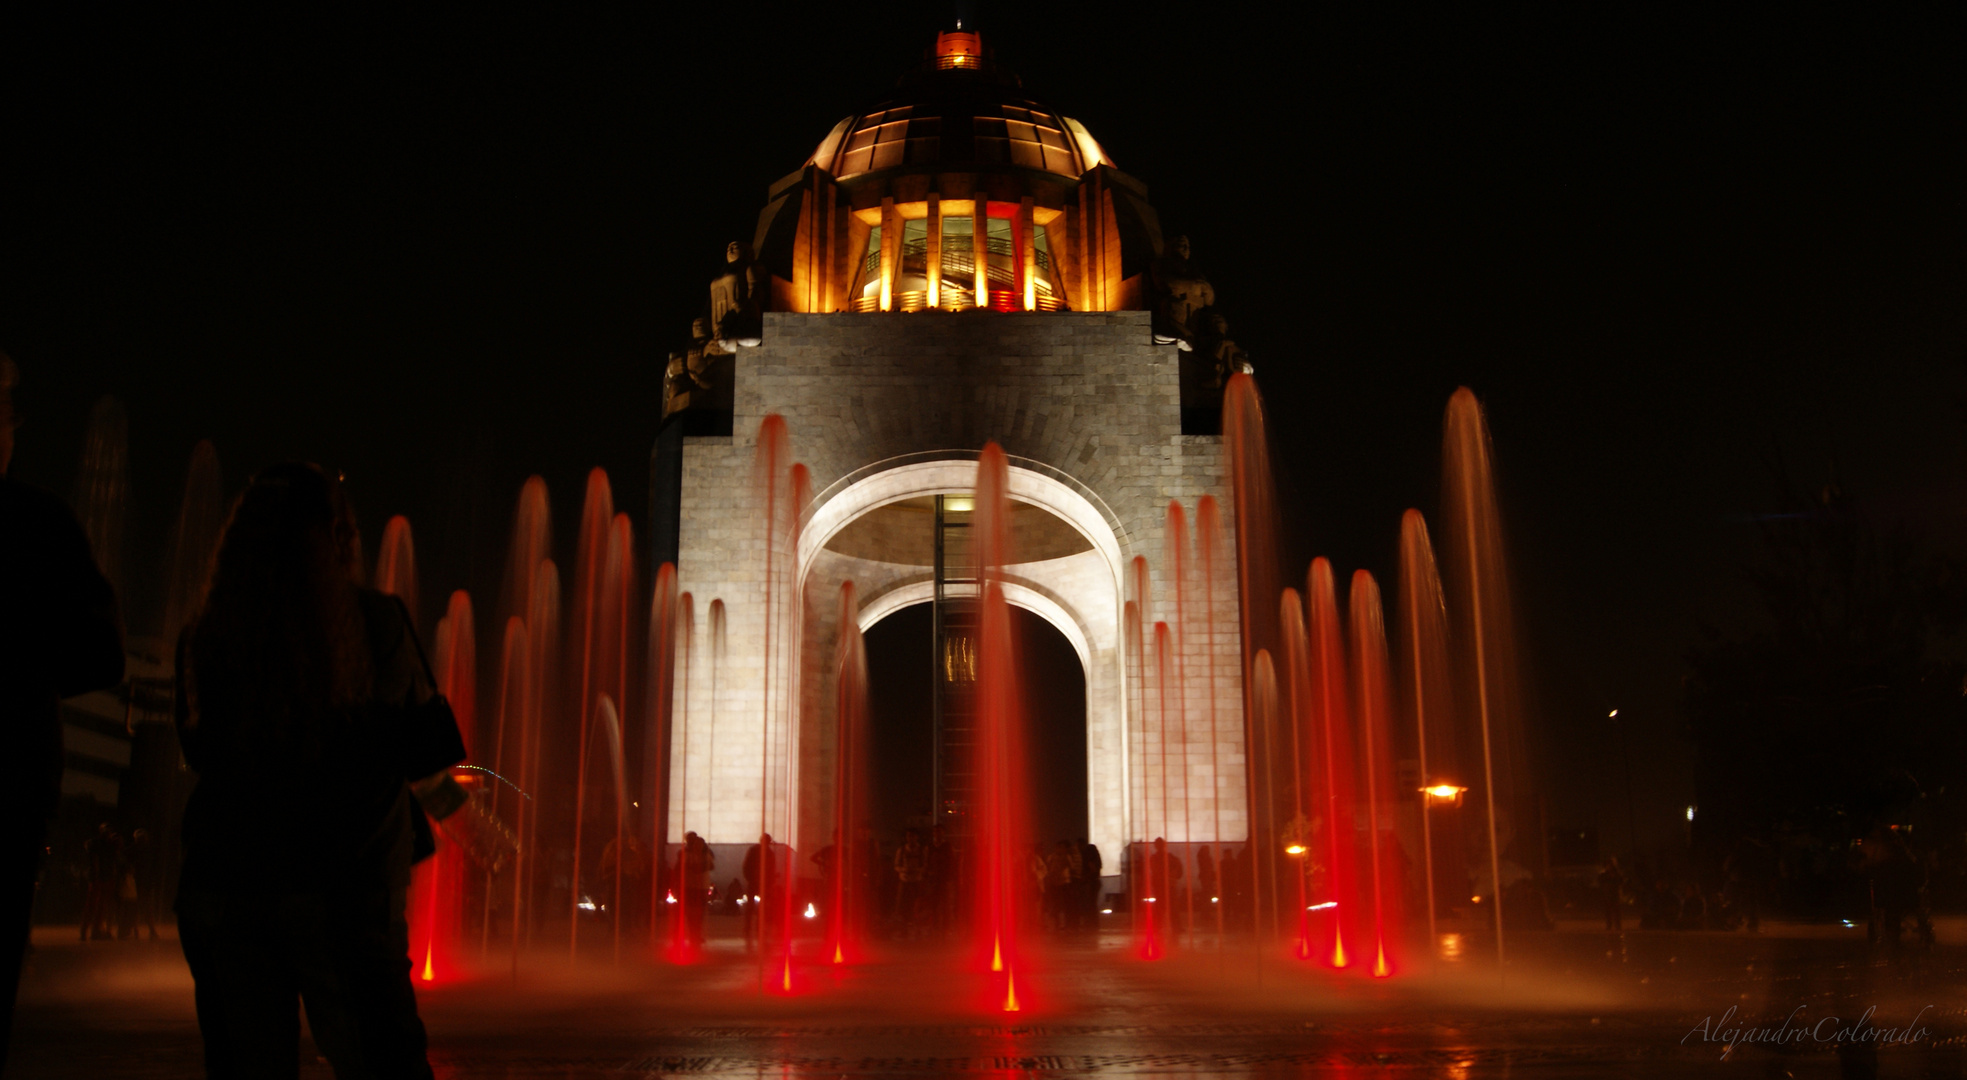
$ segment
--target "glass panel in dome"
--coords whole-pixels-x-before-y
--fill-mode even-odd
[[[973,219],[967,216],[955,217],[942,217],[942,276],[945,289],[954,286],[963,289],[966,295],[974,290],[975,265]]]
[[[883,230],[879,225],[870,228],[866,249],[856,270],[855,285],[850,296],[854,297],[852,311],[871,311],[878,307],[880,292],[880,265]]]
[[[988,267],[988,283],[992,291],[1014,291],[1017,283],[1015,269],[1016,250],[1014,246],[1012,222],[1006,218],[989,218],[987,238],[989,256]]]
[[[1040,310],[1052,310],[1069,309],[1064,283],[1064,277],[1053,258],[1048,226],[1034,226],[1034,275],[1037,305]]]

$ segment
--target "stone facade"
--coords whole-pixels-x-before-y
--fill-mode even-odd
[[[1059,626],[1086,664],[1089,827],[1110,871],[1119,868],[1122,844],[1163,834],[1172,841],[1242,840],[1246,833],[1241,674],[1233,537],[1225,537],[1208,621],[1199,576],[1182,582],[1189,618],[1179,620],[1164,539],[1168,503],[1180,500],[1193,524],[1197,499],[1213,495],[1233,532],[1227,468],[1218,436],[1183,436],[1177,350],[1152,344],[1149,313],[967,313],[766,314],[763,345],[737,354],[733,436],[686,438],[680,500],[679,587],[693,595],[699,623],[688,672],[679,672],[672,733],[670,839],[689,828],[720,844],[753,840],[762,825],[797,846],[818,847],[831,832],[834,742],[832,667],[841,580],[855,581],[861,625],[929,596],[924,569],[825,551],[826,539],[860,514],[904,498],[973,488],[976,453],[993,439],[1011,456],[1013,497],[1045,507],[1085,535],[1093,550],[1014,567],[1011,600]],[[813,496],[796,560],[803,584],[803,661],[793,664],[780,629],[767,699],[764,530],[752,463],[759,424],[771,412],[786,418],[795,459],[811,469]],[[1145,680],[1124,632],[1122,613],[1134,558],[1149,566]],[[1197,628],[1179,642],[1181,701],[1172,678],[1165,709],[1152,653],[1156,620]],[[727,630],[717,665],[704,614],[715,598],[726,605]]]

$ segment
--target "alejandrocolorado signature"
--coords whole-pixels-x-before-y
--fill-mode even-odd
[[[1915,1043],[1929,1035],[1929,1030],[1919,1023],[1932,1006],[1923,1007],[1908,1025],[1901,1027],[1879,1027],[1871,1022],[1877,1007],[1872,1005],[1856,1020],[1848,1023],[1835,1016],[1825,1016],[1812,1023],[1798,1017],[1808,1006],[1799,1004],[1778,1026],[1754,1025],[1737,1019],[1737,1007],[1731,1005],[1718,1019],[1710,1015],[1693,1027],[1681,1041],[1682,1046],[1698,1034],[1703,1042],[1725,1044],[1721,1056],[1726,1059],[1738,1045],[1760,1043],[1776,1046],[1808,1043],[1848,1043],[1871,1042],[1881,1045]]]

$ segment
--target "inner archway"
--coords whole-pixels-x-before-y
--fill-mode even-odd
[[[865,631],[869,680],[869,769],[876,782],[870,785],[868,812],[878,837],[886,844],[898,841],[906,827],[926,828],[933,823],[933,741],[930,713],[933,688],[932,609],[928,604],[915,604],[893,611]],[[1085,671],[1077,648],[1046,618],[1016,607],[1011,612],[1019,649],[1027,724],[1028,776],[1033,836],[1048,841],[1088,836],[1088,788]]]

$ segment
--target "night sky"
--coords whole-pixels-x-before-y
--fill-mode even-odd
[[[1083,121],[1121,168],[1144,181],[1169,233],[1186,232],[1266,390],[1291,529],[1291,566],[1319,553],[1390,579],[1400,510],[1435,510],[1441,410],[1456,385],[1471,385],[1488,404],[1523,611],[1552,824],[1598,825],[1622,847],[1627,815],[1613,706],[1628,720],[1642,841],[1673,837],[1692,791],[1676,702],[1699,625],[1742,627],[1752,616],[1738,573],[1782,470],[1808,488],[1833,480],[1938,547],[1967,537],[1967,139],[1960,25],[1847,9],[1841,22],[1801,22],[1798,9],[1667,22],[1643,6],[1454,16],[1240,17],[1227,5],[1089,11],[1052,5],[730,6],[678,19],[665,4],[618,22],[322,13],[315,22],[265,10],[209,23],[67,5],[62,26],[18,3],[1,18],[0,343],[23,368],[16,478],[68,492],[92,400],[113,392],[130,408],[137,566],[159,559],[193,442],[214,439],[232,491],[257,467],[298,456],[346,471],[371,544],[393,512],[415,522],[427,607],[451,587],[493,596],[513,498],[526,474],[545,475],[571,531],[582,474],[601,464],[641,526],[663,357],[684,338],[728,239],[750,236],[768,184],[798,167],[832,124],[887,88],[959,11],[1038,98]]]

